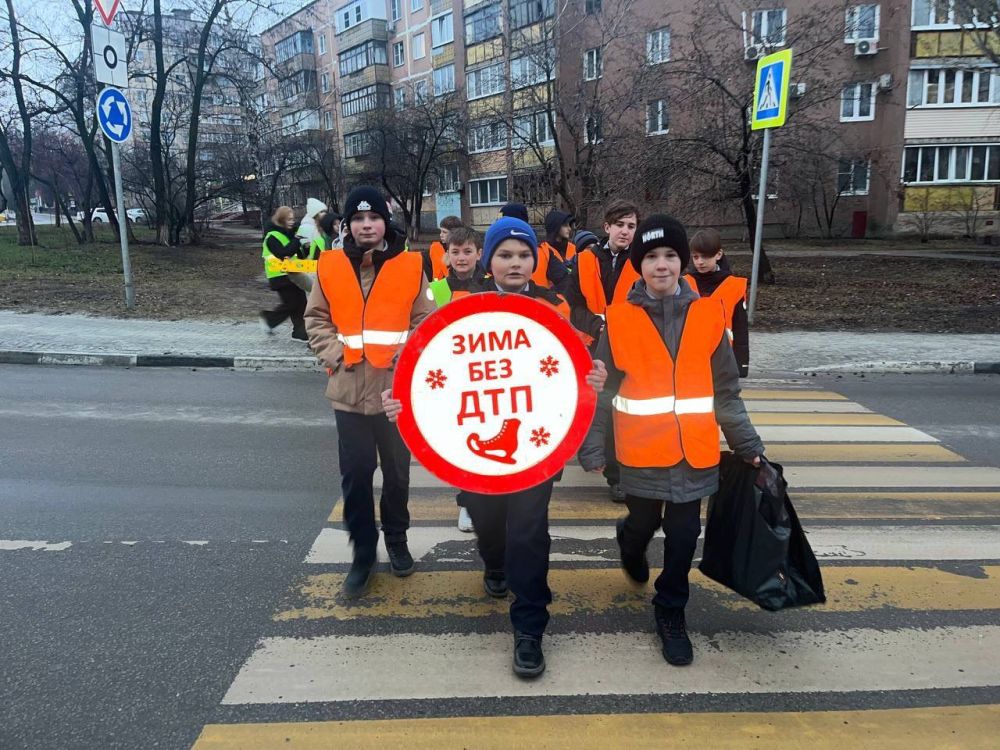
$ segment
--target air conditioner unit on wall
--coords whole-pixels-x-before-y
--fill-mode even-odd
[[[863,40],[855,43],[854,53],[856,57],[869,56],[876,55],[879,49],[878,42],[874,40]]]
[[[762,45],[748,45],[745,49],[745,60],[750,61],[756,61],[766,53]]]

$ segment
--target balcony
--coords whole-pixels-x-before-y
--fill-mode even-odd
[[[319,96],[317,90],[311,88],[311,90],[300,92],[286,99],[278,98],[277,103],[279,108],[286,111],[295,111],[319,108]]]
[[[370,19],[351,27],[337,35],[337,45],[339,49],[344,50],[349,49],[366,41],[373,40],[387,42],[389,37],[387,29],[387,21],[383,19]]]
[[[301,52],[277,64],[276,69],[279,78],[283,78],[303,70],[310,70],[315,71],[317,67],[315,54],[311,52]]]
[[[345,92],[379,83],[389,84],[391,81],[390,69],[388,65],[380,64],[372,64],[344,76],[339,77],[341,90]]]

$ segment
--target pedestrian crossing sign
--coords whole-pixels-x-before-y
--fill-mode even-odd
[[[751,125],[753,130],[781,127],[785,123],[786,117],[791,66],[792,50],[786,49],[759,59],[757,66]]]

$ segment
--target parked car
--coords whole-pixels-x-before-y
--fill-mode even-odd
[[[146,214],[143,208],[131,208],[126,210],[127,219],[132,222],[146,222]],[[93,224],[109,223],[107,212],[101,208],[97,208],[93,210],[91,220]],[[82,221],[82,212],[79,212],[77,218]]]

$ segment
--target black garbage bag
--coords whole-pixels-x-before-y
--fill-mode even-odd
[[[703,574],[749,599],[764,609],[773,611],[826,602],[820,569],[789,498],[781,466],[763,459],[759,470],[727,452],[721,456],[719,490],[709,500],[702,559],[699,568]]]

